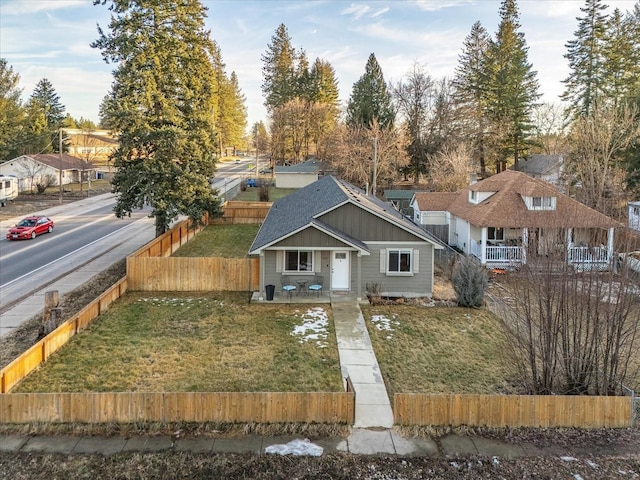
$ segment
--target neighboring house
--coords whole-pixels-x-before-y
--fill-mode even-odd
[[[119,144],[118,139],[113,136],[110,131],[99,129],[79,129],[65,128],[63,131],[68,140],[68,154],[89,162],[95,165],[108,165],[110,159],[110,155],[117,149]]]
[[[527,262],[527,255],[545,255],[562,252],[567,262],[577,269],[608,269],[613,259],[614,231],[623,225],[563,194],[550,184],[513,170],[508,170],[476,183],[455,193],[417,193],[412,201],[415,211],[415,221],[424,225],[448,225],[448,243],[465,253],[476,257],[488,267],[514,267]]]
[[[628,202],[628,224],[629,228],[634,229],[632,230],[640,231],[640,201]]]
[[[73,183],[79,183],[81,176],[84,181],[88,178],[95,179],[95,165],[64,153],[62,154],[45,154],[23,155],[0,164],[0,175],[15,175],[19,180],[19,191],[31,191],[39,183],[54,185],[60,185],[60,179],[63,185]],[[48,176],[51,181],[46,181]]]
[[[291,281],[311,279],[320,274],[324,279],[323,292],[327,293],[351,293],[361,298],[375,285],[383,296],[398,297],[414,297],[431,296],[433,291],[434,249],[444,248],[435,239],[384,201],[367,195],[355,186],[331,176],[323,176],[321,179],[276,201],[270,209],[250,249],[250,255],[260,255],[260,296],[264,295],[266,285],[271,284],[280,289],[282,275],[290,276]]]
[[[275,174],[276,188],[302,188],[318,180],[320,172],[320,163],[315,159],[310,159],[301,163],[288,166],[275,166]]]
[[[558,188],[562,188],[562,177],[564,166],[564,161],[562,155],[554,155],[532,154],[525,158],[519,160],[517,164],[511,167],[512,169],[526,174],[534,178],[539,179],[552,184]]]
[[[411,207],[410,203],[413,197],[414,191],[412,190],[402,190],[388,189],[383,191],[383,198],[387,201],[391,203],[404,215],[413,218],[413,211]]]

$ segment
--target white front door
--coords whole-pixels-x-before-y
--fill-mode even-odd
[[[349,277],[349,251],[334,251],[332,254],[331,277],[331,290],[348,290],[350,286]]]

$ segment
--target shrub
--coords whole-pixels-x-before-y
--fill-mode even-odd
[[[474,258],[469,256],[465,256],[460,259],[454,267],[452,278],[452,283],[459,306],[479,308],[483,303],[484,293],[488,285],[488,278],[486,268],[482,265]]]

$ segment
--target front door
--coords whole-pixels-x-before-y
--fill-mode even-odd
[[[348,290],[350,286],[349,277],[349,251],[334,251],[332,254],[331,277],[331,290]]]

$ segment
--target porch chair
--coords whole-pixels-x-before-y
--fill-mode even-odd
[[[296,286],[292,283],[290,277],[288,276],[282,276],[281,279],[281,291],[284,297],[285,292],[287,294],[290,300],[294,291],[296,290]]]
[[[323,277],[319,275],[315,275],[312,284],[307,287],[308,291],[317,293],[318,299],[323,287]]]

